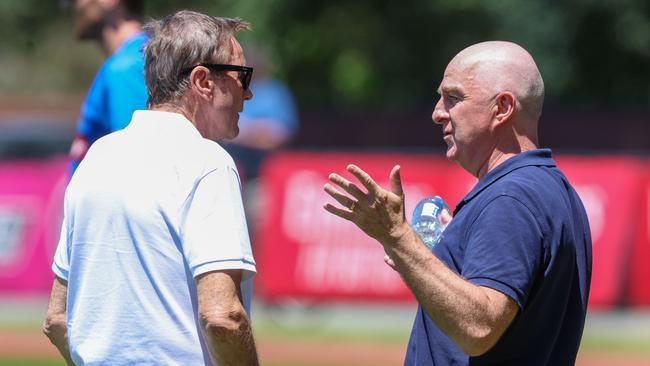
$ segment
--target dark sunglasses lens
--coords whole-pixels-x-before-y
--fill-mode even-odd
[[[242,84],[243,89],[246,90],[248,89],[251,81],[252,75],[252,71],[242,71],[240,75],[240,79]]]

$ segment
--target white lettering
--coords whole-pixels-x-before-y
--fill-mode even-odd
[[[294,276],[296,284],[312,291],[319,292],[328,292],[333,291],[352,294],[364,293],[381,294],[394,294],[403,291],[404,287],[400,276],[386,265],[383,261],[383,251],[375,246],[370,246],[357,243],[339,243],[342,245],[334,245],[324,242],[319,242],[302,248],[298,255]]]

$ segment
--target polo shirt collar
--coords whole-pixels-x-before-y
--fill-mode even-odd
[[[194,125],[184,116],[178,113],[147,110],[136,110],[133,115],[131,123],[126,127],[139,128],[151,128],[160,133],[167,134],[178,137],[184,136],[191,137],[202,137],[201,135]]]
[[[556,163],[552,158],[552,153],[550,149],[537,149],[524,152],[506,160],[480,179],[474,187],[459,203],[454,211],[454,215],[467,203],[470,201],[482,191],[498,180],[502,177],[515,170],[527,166],[544,166],[555,167]]]

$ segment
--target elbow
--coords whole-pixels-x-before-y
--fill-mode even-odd
[[[203,329],[206,333],[215,338],[224,340],[236,337],[246,332],[246,330],[249,326],[248,318],[243,308],[241,308],[218,314],[201,314],[200,318]]]
[[[458,342],[459,348],[468,355],[474,357],[482,355],[486,353],[494,347],[500,336],[492,327],[486,326],[475,326],[468,330],[467,333],[461,342]]]
[[[65,335],[67,329],[66,318],[66,314],[48,314],[42,326],[42,330],[43,334],[49,338],[53,343],[60,338]]]

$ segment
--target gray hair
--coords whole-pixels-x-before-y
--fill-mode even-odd
[[[191,11],[184,10],[158,20],[151,21],[145,25],[144,29],[151,37],[144,49],[145,59],[145,80],[148,93],[148,107],[176,101],[184,94],[190,83],[183,71],[201,63],[228,63],[233,53],[231,40],[239,31],[250,28],[250,24],[238,18],[233,19],[220,17],[215,17]]]

